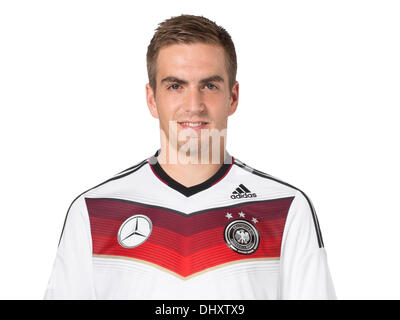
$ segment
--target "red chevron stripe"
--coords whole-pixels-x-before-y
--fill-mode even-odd
[[[165,208],[145,206],[137,203],[133,203],[116,199],[93,199],[87,198],[86,202],[90,216],[100,218],[115,220],[119,223],[123,222],[132,215],[142,213],[149,217],[154,224],[176,232],[186,236],[208,229],[226,225],[227,219],[224,215],[228,212],[235,213],[235,218],[239,218],[238,212],[243,211],[249,211],[253,217],[257,217],[260,222],[282,218],[282,213],[287,211],[291,203],[293,198],[289,198],[273,201],[263,201],[241,204],[234,207],[224,208],[215,208],[191,215],[184,215]]]
[[[293,198],[279,200],[247,204],[242,204],[232,208],[215,208],[198,214],[185,216],[162,208],[155,208],[111,200],[101,199],[86,199],[91,227],[93,247],[93,254],[131,258],[149,262],[185,277],[218,265],[243,259],[279,257],[282,237],[287,214]],[[225,216],[226,212],[231,212],[237,220],[240,211],[245,212],[249,222],[253,216],[261,222],[255,224],[259,234],[259,248],[250,255],[242,255],[229,248],[224,239],[224,230],[226,226],[232,219],[228,220]],[[135,214],[144,214],[152,220],[153,228],[149,238],[140,246],[133,248],[123,248],[118,242],[117,237],[119,228],[124,221]],[[186,232],[177,229],[177,224],[182,228],[186,228]]]

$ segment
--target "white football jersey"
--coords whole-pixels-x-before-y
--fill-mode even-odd
[[[45,295],[45,299],[268,299],[336,299],[327,261],[327,257],[317,217],[310,199],[299,189],[262,172],[252,168],[226,153],[227,160],[213,176],[198,185],[186,187],[169,177],[157,161],[158,150],[156,154],[114,176],[106,181],[82,193],[71,203],[66,216],[52,272]]]

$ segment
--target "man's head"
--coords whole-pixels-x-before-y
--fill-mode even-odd
[[[148,47],[147,58],[147,65],[149,82],[146,86],[147,101],[151,114],[160,120],[160,128],[168,140],[174,139],[178,140],[179,133],[189,127],[195,129],[200,142],[200,129],[211,129],[224,130],[227,126],[227,118],[235,112],[238,102],[238,84],[236,80],[236,74],[237,66],[235,49],[232,40],[226,30],[207,19],[203,17],[188,15],[181,15],[162,22],[157,29]],[[170,136],[170,124],[176,124],[177,131]]]
[[[229,77],[229,85],[231,90],[235,82],[237,70],[237,62],[236,53],[233,41],[228,33],[225,29],[206,18],[201,16],[187,15],[182,15],[165,20],[160,23],[148,47],[147,54],[147,68],[150,85],[155,92],[157,85],[156,79],[157,67],[157,58],[160,50],[164,47],[173,44],[207,43],[220,46],[224,49],[225,55],[227,72]]]

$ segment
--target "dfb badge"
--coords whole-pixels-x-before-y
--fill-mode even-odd
[[[225,228],[224,233],[225,240],[228,246],[234,251],[240,254],[248,255],[253,253],[257,250],[259,243],[259,234],[255,226],[249,222],[242,219],[231,221]]]

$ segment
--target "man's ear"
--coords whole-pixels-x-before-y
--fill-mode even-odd
[[[238,81],[235,81],[235,83],[232,89],[231,94],[230,100],[229,111],[228,116],[232,115],[236,110],[238,105],[239,93],[239,85]]]
[[[158,111],[156,105],[155,98],[155,94],[153,89],[148,82],[146,85],[146,99],[149,110],[151,114],[154,118],[159,118]]]

